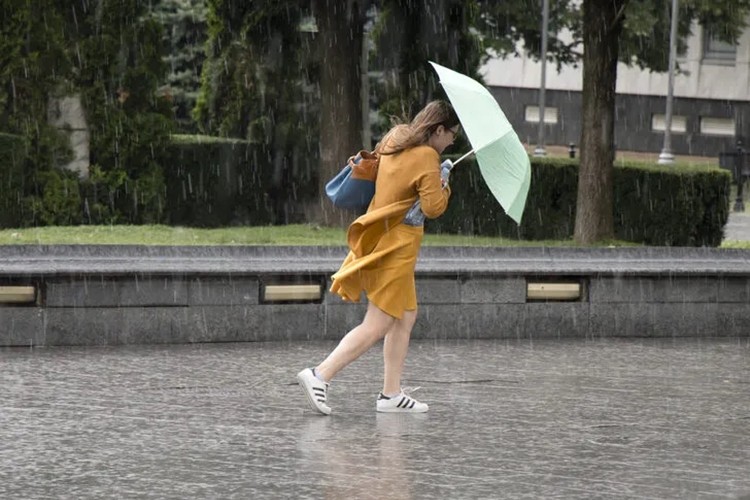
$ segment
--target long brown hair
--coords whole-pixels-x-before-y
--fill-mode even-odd
[[[442,125],[446,128],[451,128],[459,124],[459,120],[451,105],[447,102],[442,100],[436,100],[427,104],[414,118],[409,124],[397,124],[390,129],[376,146],[375,151],[382,155],[391,155],[419,145],[425,144],[438,127]]]

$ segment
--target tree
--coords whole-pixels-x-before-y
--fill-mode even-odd
[[[584,45],[583,66],[582,117],[581,149],[575,230],[575,238],[578,243],[587,243],[614,238],[613,197],[614,117],[619,39],[624,24],[624,10],[627,0],[616,0],[604,2],[597,0],[583,0],[583,41]]]
[[[208,0],[208,38],[200,92],[194,114],[200,129],[210,134],[247,140],[257,145],[273,165],[272,190],[268,195],[268,203],[273,205],[276,223],[298,222],[304,217],[298,203],[288,204],[289,195],[313,185],[316,172],[310,167],[318,158],[318,106],[313,69],[313,35],[302,28],[306,12],[300,0],[266,0],[240,1]]]
[[[365,12],[368,2],[355,0],[319,0],[314,2],[315,8],[314,12],[319,34],[317,45],[320,51],[319,79],[320,89],[320,161],[318,187],[321,197],[324,192],[325,184],[343,166],[344,160],[365,146],[362,135],[361,74],[361,58]],[[307,216],[328,225],[343,223],[348,217],[328,203],[312,204]]]
[[[16,223],[35,224],[40,223],[41,202],[50,171],[60,163],[64,163],[71,153],[65,136],[47,122],[49,99],[67,85],[72,73],[72,64],[69,49],[71,36],[62,13],[68,10],[67,2],[59,0],[37,0],[26,2],[14,0],[0,0],[0,132],[9,132],[21,136],[26,144],[22,173],[15,182],[16,192],[12,193],[15,208],[22,219]],[[62,215],[61,220],[68,222]]]
[[[383,72],[379,100],[382,129],[389,128],[389,117],[410,118],[430,100],[445,96],[428,62],[431,60],[478,79],[478,72],[482,50],[481,42],[470,27],[476,23],[475,1],[459,0],[383,0],[383,7],[374,36],[377,46],[374,65]]]
[[[47,107],[50,96],[71,77],[72,63],[67,47],[70,43],[70,34],[66,28],[63,12],[66,3],[59,0],[37,0],[33,2],[20,2],[13,0],[0,0],[0,132],[9,132],[21,135],[32,143],[32,149],[37,153],[34,168],[44,163],[51,164],[55,155],[53,150],[65,150],[67,146],[62,145],[63,139],[47,123]],[[43,17],[38,12],[46,12]]]
[[[581,245],[614,238],[613,174],[614,146],[615,92],[618,61],[657,71],[665,71],[668,67],[670,10],[666,1],[662,3],[643,0],[616,0],[605,2],[594,0],[583,0],[583,76],[581,154],[574,240]],[[749,0],[685,0],[680,11],[679,42],[683,47],[693,19],[724,40],[734,44],[745,25],[750,8]]]
[[[150,3],[146,0],[101,0],[92,7],[88,2],[79,2],[64,10],[71,30],[75,32],[74,59],[75,66],[74,87],[81,92],[91,139],[90,156],[93,188],[87,197],[89,221],[152,223],[164,222],[164,174],[162,168],[173,124],[173,113],[167,96],[159,95],[157,90],[166,75],[162,29],[150,14]]]
[[[194,124],[191,114],[196,102],[201,83],[200,75],[205,53],[206,10],[206,0],[162,0],[153,7],[152,17],[163,27],[164,43],[167,48],[165,60],[169,68],[167,80],[160,91],[172,100],[176,122],[182,132],[194,132]]]
[[[653,71],[664,71],[668,69],[670,10],[671,1],[635,0],[583,0],[582,9],[579,1],[560,0],[551,2],[549,60],[556,60],[558,65],[576,63],[583,58],[581,157],[575,230],[575,239],[580,245],[613,238],[613,182],[615,91],[618,61]],[[519,0],[507,2],[493,2],[489,0],[477,0],[481,11],[479,29],[486,37],[487,45],[501,55],[512,54],[521,47],[530,54],[538,56],[540,32],[539,2],[535,0]],[[750,8],[750,0],[681,0],[678,33],[678,47],[683,48],[694,20],[725,41],[735,43],[745,25]],[[569,34],[568,41],[561,39],[560,34]]]

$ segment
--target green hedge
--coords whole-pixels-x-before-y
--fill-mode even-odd
[[[433,233],[449,233],[470,234],[530,240],[553,239],[567,239],[572,235],[574,227],[577,186],[577,165],[569,162],[550,160],[532,163],[532,176],[530,190],[521,225],[518,225],[506,215],[485,184],[474,159],[468,159],[456,166],[451,176],[452,197],[448,210],[441,218],[427,223],[426,231]]]
[[[21,209],[24,192],[24,163],[27,153],[27,146],[23,137],[16,135],[0,133],[0,227],[18,227],[21,216]]]
[[[12,227],[33,225],[118,222],[124,219],[113,197],[135,197],[134,204],[146,193],[155,192],[165,186],[164,204],[139,204],[137,208],[155,213],[138,213],[145,221],[163,214],[171,225],[215,227],[237,224],[250,225],[283,224],[305,221],[301,207],[322,198],[317,192],[317,170],[314,158],[295,158],[284,152],[275,153],[266,146],[244,141],[198,136],[173,136],[162,166],[155,165],[154,187],[130,183],[121,175],[109,175],[93,166],[91,179],[77,181],[74,174],[54,170],[36,180],[43,188],[34,196],[20,199],[24,181],[24,161],[28,155],[23,138],[0,133],[0,226]],[[668,167],[618,162],[615,171],[614,211],[616,239],[657,246],[719,246],[729,214],[730,173],[718,168],[674,166]],[[519,227],[507,216],[486,187],[475,162],[467,160],[455,168],[451,180],[453,195],[447,212],[439,219],[427,222],[427,232],[469,234],[529,240],[570,239],[574,231],[578,165],[577,160],[533,158],[532,181],[522,223]]]
[[[645,163],[617,163],[614,174],[615,187],[614,198],[615,233],[617,239],[658,246],[717,246],[721,244],[723,229],[729,214],[730,174],[717,168],[676,166],[672,167],[653,166]],[[507,216],[486,187],[475,162],[469,161],[456,167],[451,178],[453,194],[449,208],[441,219],[428,222],[427,231],[433,233],[457,233],[534,240],[571,238],[574,230],[577,189],[578,161],[566,159],[534,159],[532,161],[532,182],[521,226],[517,225]]]
[[[628,164],[615,168],[615,230],[617,238],[652,245],[679,246],[720,246],[724,229],[729,215],[729,195],[731,176],[728,172],[716,168],[696,167],[671,167]]]
[[[164,166],[167,183],[167,209],[169,224],[206,227],[216,227],[234,224],[253,225],[280,224],[304,222],[302,210],[303,202],[314,199],[317,192],[316,168],[308,158],[291,158],[280,152],[275,160],[274,152],[265,145],[244,141],[205,136],[183,136],[177,135],[169,147],[169,163]]]

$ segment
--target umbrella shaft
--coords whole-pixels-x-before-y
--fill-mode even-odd
[[[467,153],[457,160],[458,161],[453,162],[453,166],[457,165],[460,162],[472,154],[474,154],[475,150],[473,149]]]

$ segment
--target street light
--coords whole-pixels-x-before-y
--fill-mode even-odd
[[[541,81],[539,95],[539,118],[538,143],[533,156],[546,156],[546,152],[544,147],[545,141],[544,133],[545,101],[546,71],[547,45],[547,33],[549,17],[549,0],[543,0],[543,14],[541,36],[542,34],[541,45]]]
[[[678,13],[678,0],[672,0],[672,9],[670,34],[669,71],[668,80],[668,88],[666,104],[664,141],[662,150],[658,160],[658,164],[674,164],[674,156],[671,151],[671,130],[672,118],[673,98],[674,78],[676,62],[676,41]]]

